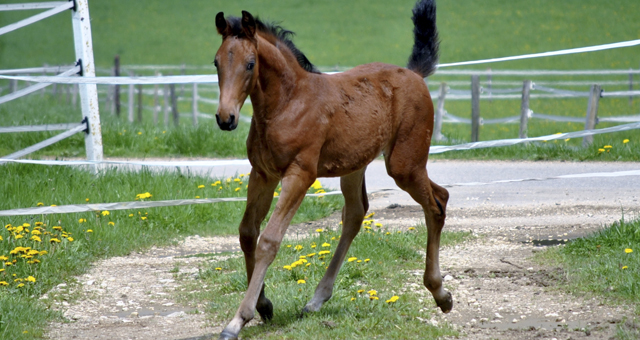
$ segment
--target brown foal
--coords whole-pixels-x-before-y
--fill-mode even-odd
[[[273,306],[265,296],[263,283],[267,269],[274,259],[291,220],[312,183],[319,177],[341,177],[341,187],[344,197],[342,236],[328,268],[313,296],[302,312],[315,312],[331,297],[334,283],[352,241],[359,231],[368,207],[364,176],[367,165],[379,155],[384,154],[388,174],[424,209],[428,233],[424,283],[443,312],[450,312],[453,304],[451,294],[443,289],[439,265],[439,240],[444,223],[448,191],[429,180],[426,167],[433,126],[434,109],[430,94],[423,78],[434,72],[437,63],[438,41],[435,20],[435,4],[433,0],[419,0],[413,11],[415,44],[407,68],[379,63],[363,65],[343,73],[332,75],[321,74],[293,44],[288,37],[291,32],[275,25],[263,23],[244,10],[241,18],[225,18],[222,12],[216,15],[216,26],[223,39],[214,61],[219,76],[220,100],[216,117],[221,130],[233,130],[237,127],[240,109],[247,96],[251,97],[254,112],[247,141],[248,157],[252,165],[245,212],[239,228],[241,247],[244,253],[248,280],[247,292],[235,316],[220,335],[220,339],[234,339],[257,310],[265,321],[273,316]],[[282,190],[274,211],[261,235],[259,226],[267,215],[278,181],[282,181]]]

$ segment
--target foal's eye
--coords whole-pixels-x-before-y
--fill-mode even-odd
[[[253,70],[255,65],[255,62],[249,62],[247,65],[246,69],[249,71]]]
[[[214,63],[213,61],[215,67],[218,68],[218,63],[217,59],[214,59]]]

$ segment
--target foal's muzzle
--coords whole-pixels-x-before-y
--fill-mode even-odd
[[[230,114],[228,120],[226,121],[222,121],[219,114],[216,114],[216,120],[221,130],[229,131],[234,130],[237,126],[237,124],[235,118],[236,117],[234,114]]]

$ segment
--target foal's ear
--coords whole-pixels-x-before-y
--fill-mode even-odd
[[[224,37],[228,36],[228,31],[229,27],[228,23],[224,16],[223,12],[219,12],[216,16],[215,20],[216,26],[218,33]]]
[[[241,21],[243,30],[246,36],[251,38],[255,36],[256,28],[256,23],[254,18],[250,13],[246,11],[242,11],[242,19]]]

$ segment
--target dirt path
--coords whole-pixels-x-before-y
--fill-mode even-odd
[[[553,245],[584,235],[621,218],[621,206],[561,206],[553,204],[521,208],[487,207],[450,209],[446,228],[451,231],[471,231],[478,236],[474,240],[441,251],[441,265],[446,287],[454,294],[454,310],[448,315],[438,314],[430,319],[423,319],[425,323],[449,322],[461,330],[463,339],[607,339],[614,334],[616,325],[630,312],[626,306],[613,307],[604,305],[599,300],[567,295],[554,288],[564,275],[558,269],[541,266],[531,261],[533,254],[547,245]],[[208,327],[201,311],[205,305],[184,306],[175,302],[173,292],[183,289],[174,280],[174,274],[195,274],[201,258],[179,256],[216,252],[239,251],[237,237],[204,238],[196,236],[188,238],[178,246],[152,249],[147,252],[100,261],[86,274],[75,279],[77,283],[57,287],[44,298],[66,298],[58,305],[70,322],[51,325],[47,335],[52,339],[208,339],[216,337],[222,326]],[[376,219],[387,226],[404,228],[415,225],[423,216],[419,207],[390,207],[376,211]],[[325,220],[290,227],[290,235],[320,226],[335,226],[339,217],[335,214]],[[421,288],[429,299],[428,292],[420,285],[422,273],[417,272],[408,278],[407,287]],[[636,209],[624,209],[627,217],[639,214]]]

